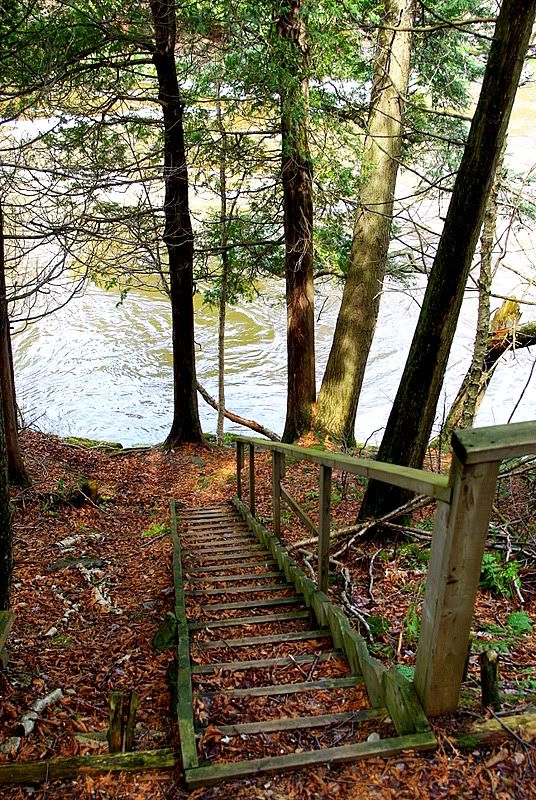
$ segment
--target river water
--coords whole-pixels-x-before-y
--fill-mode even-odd
[[[172,416],[172,375],[170,313],[167,300],[155,293],[131,292],[121,306],[116,295],[92,286],[82,296],[76,297],[64,308],[15,334],[13,343],[18,399],[26,422],[52,433],[118,440],[125,445],[158,443],[168,434]],[[286,406],[286,329],[283,282],[264,286],[259,299],[228,310],[226,349],[226,389],[228,409],[257,420],[280,433],[283,429]],[[357,414],[356,437],[360,441],[378,442],[390,411],[419,312],[420,289],[404,292],[389,284],[382,297],[379,320]],[[527,383],[535,355],[525,350],[503,359],[491,383],[477,419],[477,425],[506,423],[523,394],[512,421],[536,418],[536,375]],[[536,160],[536,137],[533,124],[536,92],[531,85],[521,88],[511,126],[508,158],[521,172],[531,168]],[[438,426],[457,390],[470,359],[476,314],[476,298],[473,292],[464,304],[438,410]],[[217,320],[215,312],[198,302],[196,306],[197,376],[211,394],[217,394]],[[318,386],[327,360],[340,294],[333,287],[321,290],[317,298],[317,372]],[[522,281],[514,273],[503,273],[495,284],[496,292],[519,291]],[[512,265],[534,276],[533,253],[517,253],[511,260]],[[216,413],[199,399],[203,430],[215,431]],[[535,306],[527,306],[522,321],[536,318]],[[525,295],[536,302],[534,283]],[[226,422],[226,430],[240,429]]]

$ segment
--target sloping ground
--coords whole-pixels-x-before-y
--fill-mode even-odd
[[[17,751],[1,758],[21,760],[106,752],[101,736],[107,727],[109,692],[114,689],[136,690],[140,696],[135,746],[140,750],[179,745],[170,705],[166,674],[174,653],[155,654],[150,641],[164,613],[174,606],[171,560],[172,545],[168,534],[170,497],[189,507],[226,501],[234,494],[234,451],[185,448],[167,455],[156,449],[118,455],[71,446],[54,437],[26,431],[23,441],[26,459],[33,481],[32,489],[14,495],[17,509],[15,524],[15,565],[12,604],[17,617],[8,641],[9,669],[0,675],[0,737],[3,743],[15,737],[21,718],[34,702],[59,688],[64,696],[44,709],[31,733],[22,739]],[[458,751],[453,738],[456,728],[480,715],[476,685],[477,665],[473,661],[460,715],[433,723],[440,749],[433,755],[406,755],[329,768],[325,766],[194,790],[192,798],[339,798],[474,797],[523,798],[535,795],[534,752],[512,738],[493,748]],[[363,545],[349,562],[354,587],[353,602],[387,621],[388,627],[375,633],[376,644],[389,660],[388,646],[410,665],[412,648],[403,622],[412,601],[417,607],[422,567],[395,556],[392,546],[370,564],[378,545]],[[187,798],[180,770],[175,774],[89,776],[35,788],[1,787],[1,798]],[[508,693],[505,710],[531,699],[529,669],[535,665],[534,639],[529,634],[512,639],[501,669]],[[510,612],[520,609],[518,602],[484,593],[479,599],[476,628],[481,635],[485,625],[503,623]],[[80,476],[95,481],[104,500],[76,507],[69,497],[71,488],[80,483]],[[514,520],[525,514],[527,498],[512,487],[513,506],[500,496],[500,512]],[[358,499],[353,494],[334,506],[341,523],[354,517]],[[304,496],[309,493],[314,504],[315,474],[297,474]],[[523,606],[532,614],[534,598],[528,569]],[[260,459],[257,484],[260,489],[270,466]],[[293,523],[292,534],[297,539],[308,536]],[[259,497],[261,514],[268,501]]]

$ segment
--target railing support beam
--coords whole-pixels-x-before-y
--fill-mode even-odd
[[[249,444],[249,499],[250,511],[253,516],[255,515],[255,448],[254,444]]]
[[[331,491],[331,483],[332,471],[331,467],[321,465],[319,477],[319,513],[318,536],[318,586],[321,591],[327,594],[329,582],[329,558],[330,536]]]
[[[471,625],[480,576],[482,560],[495,493],[499,461],[466,465],[453,453],[450,478],[453,491],[451,505],[438,501],[433,534],[420,634],[417,651],[414,683],[426,714],[432,716],[454,712],[457,708],[466,659]]]
[[[237,496],[240,500],[242,497],[242,469],[244,465],[244,445],[242,441],[236,440],[236,465],[237,487]]]
[[[273,532],[275,536],[280,537],[281,531],[281,481],[284,475],[285,465],[285,455],[274,451],[272,454],[272,518]]]

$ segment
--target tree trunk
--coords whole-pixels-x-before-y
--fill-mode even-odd
[[[362,165],[363,183],[354,224],[353,238],[347,276],[331,349],[317,403],[315,423],[319,430],[348,445],[353,443],[356,412],[368,357],[376,325],[390,239],[394,195],[402,140],[404,107],[410,73],[411,29],[413,21],[414,0],[385,0],[384,27],[379,28],[370,106]]]
[[[478,103],[454,188],[443,231],[431,273],[418,322],[402,378],[378,453],[378,460],[421,468],[434,421],[436,408],[454,335],[466,284],[492,183],[505,139],[511,111],[535,16],[536,0],[504,0],[498,17]],[[381,515],[401,505],[405,493],[373,480],[369,485],[360,512],[360,519]]]
[[[480,394],[485,359],[487,350],[490,319],[490,296],[492,280],[492,259],[498,211],[498,197],[505,147],[503,146],[491,192],[485,212],[481,238],[481,260],[478,284],[479,298],[476,333],[471,363],[465,376],[447,417],[441,438],[448,443],[452,432],[456,427],[468,427],[472,425],[483,395]]]
[[[9,606],[9,595],[13,563],[12,552],[12,532],[11,523],[12,511],[9,494],[7,452],[3,413],[2,390],[0,386],[0,610],[7,610]]]
[[[168,449],[184,442],[202,442],[203,438],[199,419],[196,386],[193,292],[193,235],[188,202],[188,180],[183,123],[184,108],[177,78],[175,59],[176,27],[175,4],[172,0],[151,0],[151,9],[155,31],[155,50],[153,54],[159,85],[159,99],[163,108],[164,130],[165,223],[164,240],[168,251],[172,316],[174,395],[173,423],[165,444]]]
[[[308,141],[309,112],[308,107],[308,52],[305,24],[302,12],[304,0],[292,0],[282,4],[277,24],[277,32],[284,46],[284,70],[283,87],[280,92],[281,108],[282,168],[287,319],[287,410],[283,441],[292,442],[311,429],[313,403],[316,399],[314,332],[313,234],[312,165]]]
[[[221,83],[218,81],[218,93],[216,103],[217,120],[221,138],[220,167],[220,235],[221,257],[221,278],[219,310],[218,351],[218,402],[216,440],[218,445],[223,445],[225,408],[225,337],[226,309],[228,289],[229,255],[227,248],[228,232],[227,207],[227,136],[222,116],[221,105]]]
[[[2,204],[0,200],[0,384],[2,392],[3,405],[4,434],[7,452],[8,473],[10,483],[21,486],[28,486],[30,482],[23,461],[19,444],[17,420],[17,411],[10,329],[8,313],[5,271],[5,261]]]

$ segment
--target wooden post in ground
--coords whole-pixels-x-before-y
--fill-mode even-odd
[[[280,482],[284,475],[285,460],[285,456],[279,452],[273,451],[272,454],[272,514],[273,534],[279,538],[281,533],[281,495]]]
[[[318,535],[318,586],[321,591],[327,594],[329,583],[329,563],[330,529],[331,493],[331,481],[332,471],[331,467],[321,465],[319,477],[319,512]]]
[[[244,463],[244,446],[243,442],[236,440],[236,463],[237,485],[237,496],[240,500],[242,497],[242,470]]]
[[[536,452],[536,422],[457,431],[452,436],[453,455],[449,481],[452,488],[451,503],[438,501],[435,521],[419,642],[417,652],[414,684],[426,713],[431,716],[454,712],[457,708],[475,602],[500,460],[506,458]]]
[[[249,499],[250,511],[252,516],[255,516],[255,448],[254,444],[249,444]]]

